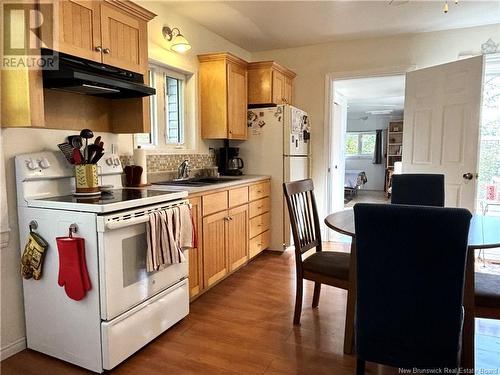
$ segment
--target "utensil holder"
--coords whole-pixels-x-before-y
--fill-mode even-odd
[[[97,165],[95,164],[80,164],[75,166],[76,193],[94,193],[99,191]]]

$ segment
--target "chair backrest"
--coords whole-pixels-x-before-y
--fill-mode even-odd
[[[284,183],[283,186],[284,193],[287,204],[293,236],[297,261],[299,262],[303,253],[313,248],[318,251],[322,251],[321,244],[322,246],[319,221],[316,204],[313,189],[314,191],[313,181],[309,179]]]
[[[357,292],[356,343],[358,355],[365,360],[403,368],[456,368],[460,344],[460,335],[463,316],[462,307],[468,234],[471,215],[466,209],[401,205],[357,204],[354,208],[357,256]]]
[[[396,204],[419,205],[444,207],[445,196],[444,187],[444,174],[394,174],[392,177],[392,182],[391,203]]]

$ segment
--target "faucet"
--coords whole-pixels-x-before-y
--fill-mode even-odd
[[[189,161],[187,160],[185,160],[179,165],[178,170],[178,175],[176,179],[174,180],[184,180],[189,179]]]

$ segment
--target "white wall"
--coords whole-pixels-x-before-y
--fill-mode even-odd
[[[324,148],[325,78],[328,73],[370,71],[405,66],[414,66],[421,68],[457,60],[459,54],[479,54],[481,44],[490,38],[498,42],[500,41],[500,24],[482,27],[379,38],[373,39],[350,40],[293,48],[267,51],[253,54],[253,60],[275,59],[298,73],[295,82],[295,104],[309,113],[312,126],[312,168],[321,216],[325,216],[324,207],[326,173]]]
[[[372,157],[366,158],[350,158],[346,157],[345,166],[345,170],[362,170],[366,172],[368,182],[362,187],[365,190],[383,190],[384,188],[386,159],[384,157],[381,164],[373,164]],[[370,115],[363,112],[348,112],[347,123],[347,131],[372,131],[380,129],[387,130],[389,121],[400,119],[389,115]],[[383,147],[384,145],[383,154],[385,153],[385,140],[386,134],[384,131],[383,136]],[[360,119],[365,116],[368,117],[366,120]]]
[[[57,144],[63,142],[66,136],[75,132],[41,129],[1,129],[3,145],[1,149],[4,160],[0,159],[2,170],[5,164],[6,195],[0,188],[1,196],[0,205],[2,212],[2,229],[4,225],[8,209],[8,220],[7,224],[11,229],[9,242],[0,251],[1,273],[1,300],[0,341],[2,357],[9,355],[24,347],[25,343],[24,338],[25,332],[21,277],[19,273],[20,247],[25,245],[19,242],[17,224],[16,196],[14,168],[14,156],[19,154],[47,149],[57,149]],[[168,10],[168,4],[157,2],[140,2],[141,5],[159,15],[149,25],[149,57],[172,67],[193,73],[194,97],[190,102],[190,112],[195,119],[193,123],[199,133],[198,108],[196,91],[197,83],[196,73],[198,66],[197,54],[203,53],[225,51],[231,52],[247,60],[251,59],[250,53],[203,27]],[[163,25],[178,27],[188,39],[193,47],[189,52],[183,55],[172,52],[168,49],[168,44],[163,38],[161,32]],[[112,143],[119,144],[119,153],[131,153],[133,146],[132,135],[124,135],[100,134],[108,145]],[[195,148],[192,152],[207,152],[210,145],[217,146],[221,143],[205,142],[197,137]],[[4,181],[0,174],[2,186]]]

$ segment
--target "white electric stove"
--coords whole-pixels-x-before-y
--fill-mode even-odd
[[[74,197],[74,169],[59,152],[42,152],[17,156],[15,160],[20,238],[23,248],[31,227],[49,243],[40,280],[23,280],[25,311],[28,347],[97,372],[111,369],[189,313],[188,262],[175,264],[156,272],[146,273],[146,227],[150,212],[188,203],[186,191],[164,191],[152,189],[122,188],[122,166],[117,155],[106,155],[98,164],[100,185],[114,186],[100,196]],[[59,262],[56,237],[67,236],[70,226],[77,229],[76,235],[85,239],[85,256],[92,287],[84,299],[77,301],[70,299],[58,284]]]

